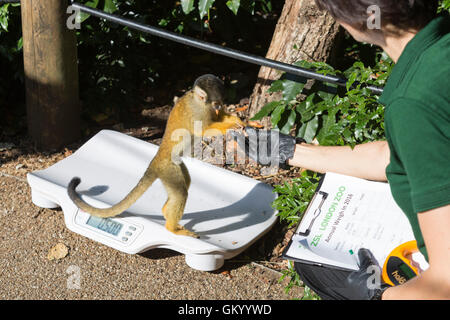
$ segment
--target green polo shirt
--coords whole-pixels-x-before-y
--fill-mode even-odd
[[[386,106],[385,117],[385,128],[387,141],[391,152],[390,163],[386,169],[386,173],[394,199],[407,216],[410,222],[420,250],[428,260],[428,256],[418,221],[418,213],[423,212],[450,204],[450,32],[450,17],[446,15],[434,19],[409,42],[394,68],[382,95],[379,101]]]

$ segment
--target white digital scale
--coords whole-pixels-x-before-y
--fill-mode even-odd
[[[62,208],[66,226],[72,231],[120,251],[131,254],[143,252],[153,248],[167,248],[184,254],[188,265],[196,270],[211,271],[221,268],[225,259],[229,259],[241,253],[271,228],[276,221],[276,211],[270,206],[277,196],[271,187],[261,182],[192,158],[183,158],[191,177],[191,184],[184,214],[180,224],[200,235],[200,239],[176,235],[164,229],[165,222],[161,209],[167,199],[167,195],[160,180],[156,180],[143,196],[125,212],[116,217],[104,219],[91,216],[77,208],[67,195],[67,186],[72,177],[78,176],[82,181],[77,190],[85,201],[94,206],[101,208],[109,207],[120,201],[136,184],[158,150],[157,146],[115,131],[103,130],[93,137],[72,155],[44,170],[28,173],[27,179],[31,189],[33,203],[44,208]]]

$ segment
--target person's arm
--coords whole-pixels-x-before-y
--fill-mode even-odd
[[[387,181],[385,171],[390,160],[390,153],[388,145],[386,141],[376,141],[358,145],[353,149],[349,146],[319,146],[302,143],[296,145],[294,157],[288,161],[288,165],[300,167],[316,172],[324,173],[329,171],[352,176],[360,178],[378,181]]]
[[[387,181],[385,171],[390,161],[390,151],[387,141],[377,141],[358,145],[353,149],[349,146],[318,146],[304,143],[298,143],[300,139],[271,130],[261,130],[246,126],[245,130],[247,137],[235,131],[231,131],[232,136],[237,142],[240,148],[245,151],[247,156],[258,163],[264,165],[271,165],[274,163],[282,165],[286,164],[321,173],[332,172],[348,175],[360,178],[378,181]],[[262,155],[267,153],[271,159],[267,159]],[[260,150],[263,146],[264,153],[260,155]]]
[[[389,288],[382,295],[382,300],[394,299],[398,300],[413,299],[450,299],[450,224],[450,205],[442,207],[418,214],[418,218],[420,226],[424,239],[429,257],[429,263],[430,267],[420,275],[401,285]]]

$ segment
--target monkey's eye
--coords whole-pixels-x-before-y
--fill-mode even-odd
[[[212,107],[216,110],[220,110],[222,108],[222,104],[219,102],[216,101],[212,102]]]

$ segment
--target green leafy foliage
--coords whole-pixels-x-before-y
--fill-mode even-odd
[[[198,6],[200,18],[202,19],[207,15],[209,15],[209,12],[215,0],[199,0]]]
[[[385,109],[378,102],[378,97],[374,95],[365,86],[369,84],[383,86],[392,68],[392,61],[384,54],[380,52],[378,62],[373,68],[364,66],[362,62],[355,62],[352,67],[343,72],[341,72],[326,64],[301,61],[295,64],[301,67],[315,70],[320,73],[331,75],[337,75],[349,79],[346,88],[341,88],[334,84],[327,84],[315,83],[311,86],[305,86],[305,79],[299,79],[295,81],[285,75],[271,85],[270,92],[282,92],[282,100],[271,102],[262,108],[252,120],[259,120],[266,116],[271,116],[272,127],[285,134],[295,130],[295,135],[311,143],[315,138],[322,145],[349,145],[353,146],[360,143],[384,138],[383,114]],[[300,95],[305,95],[305,99],[298,99]]]
[[[139,93],[162,82],[166,74],[173,72],[171,69],[182,64],[165,63],[168,59],[172,61],[185,60],[183,67],[196,57],[186,56],[188,50],[175,43],[163,40],[102,20],[89,18],[89,15],[81,14],[82,28],[78,33],[79,47],[81,97],[90,107],[85,109],[89,117],[102,112],[108,116],[115,115],[121,112],[117,106],[128,104],[140,104]],[[213,0],[185,0],[175,3],[166,1],[112,0],[91,0],[82,2],[89,6],[122,16],[129,19],[166,29],[194,37],[199,37],[212,42],[217,41],[234,43],[238,31],[243,38],[250,38],[251,34],[246,35],[242,30],[250,30],[246,26],[248,19],[239,19],[241,15],[235,17],[239,8],[247,8],[251,4],[261,3],[261,6],[271,1],[250,0],[233,1],[229,4]],[[241,20],[243,25],[239,27]]]
[[[5,58],[10,62],[14,59],[16,54],[20,53],[22,47],[22,43],[21,32],[20,28],[16,28],[13,31],[9,30],[11,22],[15,24],[20,22],[20,4],[16,3],[8,3],[0,6],[0,57]],[[7,37],[8,31],[10,35],[11,33],[11,37]]]
[[[274,190],[278,195],[277,199],[272,203],[273,208],[277,210],[280,221],[284,221],[288,222],[290,227],[296,224],[302,219],[302,214],[306,209],[318,185],[319,177],[316,173],[312,173],[304,171],[299,178],[294,178],[290,185],[286,182],[282,185],[278,185],[274,187]]]
[[[450,0],[441,0],[440,2],[438,11],[440,12],[445,10],[450,12]]]
[[[103,10],[106,12],[111,14],[117,11],[118,9],[118,5],[117,1],[113,0],[105,0],[104,2],[104,6]]]
[[[267,12],[272,10],[271,0],[228,0],[226,3],[227,7],[236,15],[240,7],[253,13],[254,9],[257,4],[261,5],[263,9]],[[213,6],[216,0],[181,0],[181,4],[183,8],[183,13],[187,14],[191,13],[195,7],[195,3],[198,2],[198,12],[201,19],[207,15],[209,15],[209,11]]]
[[[185,14],[188,14],[194,10],[194,0],[181,0],[182,9]]]
[[[166,82],[175,69],[180,67],[180,61],[184,61],[183,67],[187,65],[198,65],[199,54],[190,55],[189,48],[145,34],[96,18],[84,13],[80,13],[81,30],[77,30],[80,94],[83,105],[83,115],[89,119],[99,119],[98,114],[102,113],[102,118],[119,118],[126,112],[122,106],[139,105],[148,97],[148,92]],[[270,0],[243,0],[237,1],[191,0],[176,2],[151,0],[79,0],[80,3],[139,22],[163,28],[212,42],[224,43],[242,50],[245,42],[248,51],[248,39],[254,39],[257,27],[253,27],[254,23],[249,15],[254,12],[255,8],[265,11],[272,7]],[[23,88],[23,72],[20,9],[20,4],[0,4],[0,63],[2,74],[9,80],[0,86],[0,106],[6,103],[5,96],[17,91],[9,87]],[[256,34],[259,42],[266,38]],[[259,16],[254,18],[265,24]],[[12,77],[17,78],[17,82],[10,81]]]
[[[240,5],[240,0],[228,0],[226,4],[229,9],[236,15],[239,9]]]
[[[292,261],[289,261],[288,269],[284,270],[282,270],[282,275],[279,279],[279,282],[283,281],[286,277],[289,277],[289,283],[286,285],[285,289],[285,293],[288,294],[291,289],[295,286],[301,286],[301,280],[298,274],[295,270]]]
[[[10,128],[14,127],[14,131],[19,130],[20,124],[17,120],[25,114],[24,102],[24,82],[23,67],[22,46],[23,44],[21,30],[21,16],[19,4],[6,3],[0,6],[0,132],[6,127]]]
[[[285,293],[288,294],[291,289],[296,286],[303,286],[304,290],[303,295],[300,300],[320,300],[321,298],[308,287],[304,285],[302,285],[302,282],[297,272],[296,272],[292,261],[289,261],[288,268],[289,269],[282,270],[282,275],[279,279],[279,282],[283,281],[285,278],[289,277],[289,281],[287,285],[285,287]]]

